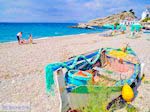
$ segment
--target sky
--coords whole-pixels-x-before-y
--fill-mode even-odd
[[[141,13],[146,9],[146,6],[150,6],[150,0],[0,0],[0,22],[86,22],[92,19],[104,17],[113,14],[124,11],[124,10],[129,11],[127,10],[133,9],[135,12],[136,16],[140,18],[141,17]]]

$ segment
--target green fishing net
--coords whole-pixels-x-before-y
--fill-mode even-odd
[[[101,49],[99,49],[97,55],[95,56],[97,57],[93,59],[95,60],[89,61],[84,55],[80,55],[74,58],[72,63],[69,67],[66,62],[60,62],[52,63],[46,66],[45,69],[45,75],[46,89],[47,93],[52,92],[54,92],[54,87],[53,89],[54,82],[54,78],[53,74],[54,76],[54,71],[55,71],[60,68],[65,68],[69,70],[74,69],[77,64],[77,63],[79,59],[85,60],[88,64],[92,65],[99,59],[100,55]]]

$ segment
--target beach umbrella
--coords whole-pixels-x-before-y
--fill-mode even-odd
[[[121,25],[121,28],[124,32],[126,29],[126,25]]]
[[[117,25],[116,28],[116,30],[119,30],[120,29],[124,31],[126,30],[126,25]]]
[[[102,26],[105,28],[106,28],[114,30],[115,29],[114,25],[110,24],[106,24]]]
[[[138,23],[134,24],[132,24],[130,28],[131,33],[132,32],[136,31],[140,31],[142,27],[142,25]]]

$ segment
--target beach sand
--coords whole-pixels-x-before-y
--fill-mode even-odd
[[[58,99],[57,88],[55,91],[55,96],[47,96],[45,89],[45,84],[44,67],[48,64],[52,62],[64,61],[68,58],[72,56],[88,52],[97,49],[104,47],[112,47],[116,48],[121,47],[124,43],[128,43],[134,50],[137,54],[141,60],[146,65],[144,71],[146,78],[150,80],[150,41],[147,41],[144,37],[135,39],[124,38],[127,36],[125,35],[119,35],[115,37],[102,37],[98,34],[87,34],[83,35],[78,35],[70,36],[55,38],[51,38],[38,40],[34,40],[37,44],[21,45],[16,44],[18,43],[10,43],[0,44],[0,103],[4,104],[13,102],[16,103],[20,103],[24,102],[26,103],[30,103],[31,107],[31,112],[58,112],[59,103]],[[138,89],[139,91],[138,95],[132,104],[137,108],[139,112],[146,112],[150,111],[150,83],[146,84],[142,83]]]

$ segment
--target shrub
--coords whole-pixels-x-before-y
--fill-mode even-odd
[[[119,23],[117,22],[115,23],[114,24],[115,27],[119,25]]]
[[[143,18],[142,22],[148,22],[150,19],[149,17],[144,19]]]

